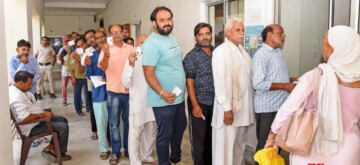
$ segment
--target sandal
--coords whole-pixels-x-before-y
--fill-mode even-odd
[[[100,157],[101,160],[105,160],[108,159],[108,158],[110,155],[111,154],[109,150],[108,152],[101,152]]]
[[[52,163],[56,163],[57,162],[57,158],[55,154],[54,156],[53,152],[52,154],[51,151],[47,151],[43,150],[41,153],[42,156],[48,161]]]
[[[110,165],[116,165],[118,163],[118,159],[119,159],[118,155],[114,154],[111,154],[111,157],[109,161]]]
[[[72,157],[71,156],[66,154],[62,154],[61,158],[63,162],[64,161],[67,161],[72,159]]]
[[[96,132],[93,132],[91,136],[91,140],[97,140],[98,138],[98,136]]]

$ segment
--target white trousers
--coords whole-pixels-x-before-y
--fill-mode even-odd
[[[246,144],[248,128],[247,126],[238,127],[226,126],[225,125],[220,128],[212,128],[212,164],[215,165],[238,165],[245,164],[244,155]]]
[[[152,156],[153,151],[156,138],[157,130],[156,121],[146,122],[145,124],[138,127],[131,125],[130,124],[129,131],[128,146],[130,162],[131,165],[141,165],[143,161],[144,162],[150,162],[154,160]]]
[[[52,66],[53,68],[52,64],[48,64],[50,65],[44,66],[39,65],[40,71],[40,78],[37,84],[37,94],[41,94],[42,92],[42,91],[44,84],[44,77],[46,76],[47,79],[49,83],[48,84],[50,93],[53,93],[54,94],[53,80],[52,71]]]

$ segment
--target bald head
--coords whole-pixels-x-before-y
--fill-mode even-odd
[[[137,41],[136,46],[141,47],[143,43],[146,39],[148,36],[144,34],[141,34],[141,35],[137,37]]]

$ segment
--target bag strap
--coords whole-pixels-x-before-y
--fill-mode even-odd
[[[313,101],[312,105],[314,109],[314,111],[317,111],[318,107],[318,102],[317,104],[318,98],[319,84],[320,78],[322,71],[321,69],[316,67],[314,70],[313,88],[313,98],[312,96]]]

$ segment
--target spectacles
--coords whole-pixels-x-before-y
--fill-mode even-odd
[[[121,30],[117,30],[119,31],[110,32],[111,35],[118,35],[122,33],[122,31]]]

